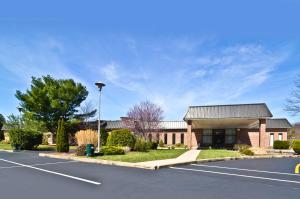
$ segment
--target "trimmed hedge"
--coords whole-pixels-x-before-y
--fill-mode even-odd
[[[21,150],[31,150],[35,149],[42,143],[43,135],[41,132],[31,130],[19,129],[11,129],[9,132],[9,136],[10,142],[13,147],[18,146],[19,146]]]
[[[254,155],[254,152],[249,149],[245,149],[242,151],[240,152],[245,155],[252,156]]]
[[[110,132],[108,136],[106,145],[109,146],[127,146],[131,148],[132,148],[135,146],[135,142],[136,138],[135,137],[129,130],[125,129],[121,129],[119,130],[115,130]]]
[[[105,155],[120,155],[125,154],[125,152],[122,148],[114,146],[105,146],[101,148],[101,150],[100,154]]]
[[[289,149],[290,145],[288,141],[285,141],[275,140],[273,145],[273,149]]]
[[[293,150],[296,152],[294,153],[300,154],[300,140],[295,140],[293,143]]]

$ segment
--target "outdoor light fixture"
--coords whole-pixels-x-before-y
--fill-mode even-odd
[[[98,140],[97,151],[99,154],[100,150],[100,134],[101,128],[100,119],[101,113],[100,115],[101,111],[100,112],[101,108],[101,93],[102,89],[105,85],[104,83],[100,82],[96,82],[95,84],[99,89],[99,102],[98,117]]]

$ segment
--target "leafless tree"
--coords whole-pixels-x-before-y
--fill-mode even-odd
[[[88,128],[89,124],[89,120],[94,117],[95,117],[97,111],[98,110],[93,108],[93,103],[92,105],[91,101],[87,101],[89,102],[85,102],[83,105],[82,104],[80,108],[79,115],[78,113],[75,117],[80,120],[81,120],[83,125],[84,125],[85,128]]]
[[[123,120],[126,126],[137,135],[141,136],[147,139],[147,135],[152,132],[155,132],[160,129],[160,123],[163,118],[163,111],[160,106],[157,105],[149,101],[145,101],[131,107],[127,114],[127,118]]]
[[[295,81],[295,87],[291,94],[291,95],[287,100],[285,110],[288,112],[293,116],[299,116],[300,114],[300,75],[298,75]]]

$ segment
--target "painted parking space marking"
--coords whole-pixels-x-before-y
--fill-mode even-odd
[[[60,161],[62,162],[56,162],[46,163],[42,163],[30,165],[27,166],[37,166],[50,165],[63,164],[70,163],[79,162],[77,161]],[[23,166],[8,166],[6,167],[0,167],[0,169],[5,169],[18,168],[25,167]]]
[[[72,179],[84,182],[96,185],[101,185],[101,183],[99,182],[88,180],[86,179],[73,176],[61,173],[48,170],[39,168],[37,167],[32,166],[19,163],[16,162],[3,159],[0,159],[0,161],[2,161],[14,164],[20,166],[24,167],[29,168],[43,172],[52,174],[56,175],[61,176]]]
[[[198,172],[209,173],[223,175],[234,176],[246,178],[258,179],[265,180],[281,182],[285,182],[289,183],[300,184],[300,181],[285,180],[283,179],[269,178],[265,177],[253,176],[248,175],[236,174],[223,172],[211,171],[198,169],[194,169],[178,167],[169,167],[169,168],[177,170],[191,171]]]
[[[213,168],[217,168],[231,170],[248,171],[253,172],[266,173],[273,174],[284,175],[299,176],[299,175],[292,173],[277,172],[262,170],[245,169],[232,167],[227,167],[211,165],[197,164],[190,164],[193,166],[204,167]]]

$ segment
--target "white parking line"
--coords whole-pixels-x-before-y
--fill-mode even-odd
[[[77,161],[73,160],[75,161],[66,161],[56,162],[48,163],[44,163],[29,165],[27,166],[39,166],[48,165],[63,164],[68,163],[79,162]],[[9,166],[7,167],[0,167],[0,169],[5,169],[18,168],[25,167],[23,166]]]
[[[102,183],[98,182],[89,180],[77,177],[64,174],[63,173],[55,172],[48,170],[39,168],[32,166],[19,163],[3,159],[0,159],[2,161],[14,164],[25,167],[40,171],[56,175],[62,176],[68,178],[74,179],[80,181],[81,181],[92,184],[96,185],[100,185]]]
[[[299,174],[286,173],[280,172],[276,172],[261,170],[244,169],[240,168],[228,167],[219,166],[211,165],[195,164],[190,164],[193,166],[213,168],[219,168],[231,170],[249,171],[252,172],[267,173],[273,174],[284,175],[299,176]]]
[[[300,184],[300,181],[282,180],[284,179],[269,178],[256,176],[252,176],[246,175],[236,174],[221,172],[212,171],[202,170],[193,169],[177,167],[169,167],[169,168],[178,170],[193,171],[199,172],[210,173],[224,175],[235,176],[247,178],[259,179],[272,181],[285,182],[291,183]]]

